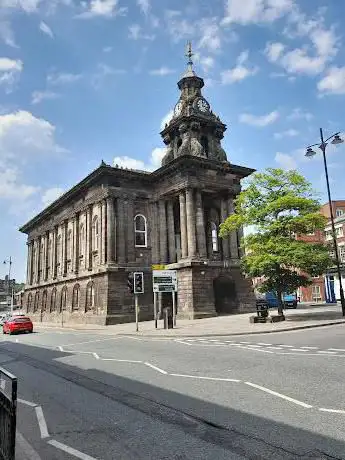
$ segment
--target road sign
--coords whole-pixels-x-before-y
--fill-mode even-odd
[[[151,267],[153,271],[156,270],[165,270],[166,266],[166,265],[155,264],[151,266]]]
[[[177,274],[176,270],[153,270],[153,292],[172,292],[177,291]]]

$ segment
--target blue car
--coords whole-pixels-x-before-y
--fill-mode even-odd
[[[283,300],[284,308],[292,308],[296,309],[298,301],[297,302],[297,297],[296,293],[290,294],[285,293],[283,296]],[[278,300],[276,294],[273,292],[268,292],[266,293],[265,294],[265,299],[270,309],[271,308],[278,308]]]

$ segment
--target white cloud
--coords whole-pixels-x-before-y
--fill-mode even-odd
[[[278,152],[277,152],[275,156],[275,160],[278,165],[282,168],[286,170],[293,170],[297,168],[297,163],[296,161],[291,155]]]
[[[176,10],[167,10],[165,13],[165,18],[166,22],[167,30],[173,42],[178,42],[181,40],[185,40],[188,38],[195,37],[196,31],[197,30],[195,22],[190,22],[185,18],[183,16],[181,12]]]
[[[23,68],[23,63],[19,60],[14,60],[7,58],[0,58],[0,87],[2,84],[7,92],[11,92],[13,86],[17,81]]]
[[[293,129],[289,129],[281,132],[278,132],[274,133],[274,137],[277,139],[281,139],[285,137],[294,137],[300,134],[299,133],[297,130]]]
[[[225,15],[222,23],[225,24],[237,23],[243,25],[258,23],[270,23],[290,12],[294,5],[294,0],[244,0],[227,0],[225,6]]]
[[[246,113],[240,114],[239,118],[239,122],[254,126],[260,127],[264,127],[275,122],[279,117],[279,115],[278,111],[273,111],[265,115],[259,116],[258,116],[251,114]]]
[[[317,87],[320,92],[326,94],[345,94],[345,67],[334,67],[329,68],[326,74],[318,83]]]
[[[165,76],[171,74],[175,72],[174,70],[164,66],[161,67],[157,69],[154,69],[150,71],[149,72],[150,75],[157,76]]]
[[[63,189],[59,187],[53,187],[48,189],[43,193],[42,198],[42,204],[45,208],[46,207],[57,199],[64,193],[64,189]]]
[[[153,149],[150,156],[149,163],[145,163],[143,160],[139,160],[131,157],[125,156],[119,156],[114,158],[113,162],[114,166],[117,166],[125,168],[132,169],[147,171],[151,171],[156,169],[160,167],[162,159],[166,152],[166,149],[163,147],[158,147]]]
[[[85,1],[83,5],[87,10],[76,16],[83,19],[87,19],[95,17],[111,18],[112,17],[124,15],[127,13],[127,7],[118,7],[118,0],[92,0],[88,5]]]
[[[127,72],[123,69],[116,69],[108,65],[103,63],[99,63],[97,66],[97,70],[93,76],[92,75],[91,82],[92,86],[96,89],[99,89],[107,78],[110,76],[121,75],[125,74]]]
[[[31,100],[32,104],[37,104],[44,100],[51,100],[55,99],[59,97],[59,93],[58,95],[57,93],[47,90],[43,91],[34,91],[32,94],[32,98]]]
[[[73,83],[81,79],[82,75],[81,74],[65,73],[60,73],[56,74],[50,74],[47,76],[47,80],[48,84],[52,85],[56,85]]]
[[[17,47],[14,34],[10,21],[4,19],[0,19],[0,37],[4,42],[7,45],[13,47]]]
[[[304,120],[309,121],[313,118],[313,114],[298,107],[298,108],[293,109],[293,111],[287,117],[288,120]]]
[[[45,22],[41,21],[39,26],[40,30],[51,38],[53,38],[53,33],[51,29]]]
[[[279,42],[267,43],[265,50],[265,53],[267,57],[270,62],[276,62],[281,56],[285,48],[285,45]]]
[[[0,163],[0,200],[3,199],[18,200],[22,201],[27,199],[39,191],[39,187],[32,186],[23,184],[20,182],[21,178],[21,175],[19,171],[16,167],[2,164]]]
[[[201,36],[198,42],[197,47],[199,49],[206,49],[211,52],[216,52],[221,49],[222,41],[222,31],[219,25],[219,22],[217,18],[202,18],[199,22],[197,27],[200,32],[201,30]]]
[[[134,25],[129,26],[128,31],[129,29],[129,33],[128,37],[133,40],[145,39],[148,40],[153,40],[155,39],[155,35],[151,34],[147,34],[143,33],[142,28],[141,26],[137,24],[132,24]]]
[[[151,7],[150,2],[149,0],[137,0],[137,3],[142,12],[145,16],[147,16],[149,12]]]
[[[170,110],[163,118],[161,121],[160,127],[162,131],[165,127],[165,125],[169,123],[173,117],[174,113],[173,110]]]
[[[221,80],[222,84],[231,84],[237,82],[254,75],[258,72],[258,67],[252,67],[244,64],[247,62],[249,53],[248,51],[244,51],[238,56],[236,65],[234,68],[225,70],[221,72]]]

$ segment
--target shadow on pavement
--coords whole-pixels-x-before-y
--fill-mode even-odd
[[[220,447],[228,452],[228,459],[241,458],[257,460],[332,459],[345,459],[345,442],[336,439],[265,418],[226,407],[149,384],[93,368],[84,369],[66,364],[54,360],[74,354],[11,342],[2,342],[0,350],[12,357],[34,368],[65,380],[67,384],[77,385],[81,392],[85,389],[146,415],[155,421],[162,423],[211,446]],[[164,450],[164,444],[158,448],[153,437],[152,450],[147,456],[143,454],[142,459],[162,459],[189,460],[194,458],[211,459],[209,455],[195,457],[176,454],[173,450],[158,454]],[[153,435],[145,432],[146,426],[142,426],[140,432],[135,435],[142,438]],[[25,393],[21,376],[17,374],[19,393]],[[120,453],[114,457],[109,451],[109,459],[122,458]],[[51,433],[57,432],[59,427],[50,427]],[[109,446],[113,440],[109,433]],[[310,412],[306,412],[306,417],[313,416]],[[176,446],[176,452],[182,446]]]

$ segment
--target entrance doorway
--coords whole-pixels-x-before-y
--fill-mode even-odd
[[[234,281],[230,277],[223,275],[221,275],[213,281],[213,285],[215,302],[215,308],[218,315],[236,313],[238,310],[238,303],[236,286]]]

